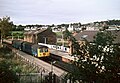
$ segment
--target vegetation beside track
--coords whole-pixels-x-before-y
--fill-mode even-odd
[[[19,78],[21,78],[20,75],[22,74],[37,73],[37,70],[36,70],[30,65],[26,63],[20,58],[18,57],[14,54],[13,54],[11,50],[5,47],[1,47],[0,50],[0,83],[22,83],[20,82],[26,83],[25,80],[23,81]],[[27,78],[26,82],[28,80]]]

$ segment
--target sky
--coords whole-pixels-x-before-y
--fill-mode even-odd
[[[120,19],[120,0],[0,0],[0,18],[2,18],[4,16],[10,16],[12,22],[13,20],[14,24],[24,24],[22,25],[31,24],[55,24],[70,23],[74,23],[81,22],[82,24],[84,23],[88,23],[96,21],[100,21],[116,19]]]

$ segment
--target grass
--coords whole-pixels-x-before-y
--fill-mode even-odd
[[[24,31],[13,31],[11,32],[12,34],[17,33],[24,33]]]
[[[57,36],[63,35],[62,34],[62,32],[55,32]]]
[[[0,48],[0,60],[6,60],[4,61],[12,64],[11,66],[13,70],[13,71],[17,71],[15,72],[20,71],[20,73],[29,73],[30,72],[31,73],[38,72],[32,69],[35,69],[31,66],[33,65],[30,65],[24,61],[22,61],[22,59],[14,55],[16,54],[12,53],[13,52],[9,49],[4,47],[2,48]],[[32,70],[34,71],[31,71]]]
[[[38,75],[34,75],[34,76],[32,75],[28,75],[31,73],[38,73],[38,70],[36,69],[34,69],[34,67],[26,62],[22,59],[17,56],[14,56],[17,54],[11,53],[13,52],[9,49],[5,47],[1,48],[0,49],[0,73],[1,71],[5,73],[6,74],[2,74],[0,75],[4,78],[0,79],[0,83],[41,83],[41,77]],[[11,81],[11,77],[13,81],[14,80],[16,81],[14,82],[8,82]],[[8,78],[8,75],[10,79],[5,79]],[[9,73],[10,71],[10,75]]]
[[[24,31],[12,31],[11,33],[10,31],[10,35],[6,38],[11,39],[12,37],[16,39],[20,38],[18,39],[23,39],[24,37]]]

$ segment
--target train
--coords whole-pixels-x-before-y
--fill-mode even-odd
[[[32,55],[32,56],[40,58],[43,57],[49,57],[50,55],[50,51],[48,47],[46,46],[35,44],[29,42],[18,40],[12,40],[11,44],[13,48],[15,48],[22,51]],[[8,43],[8,42],[4,41],[7,43]],[[9,43],[9,44],[10,44],[11,43]]]
[[[46,57],[46,59],[50,58],[48,57],[53,58],[57,60],[69,63],[70,62],[74,61],[74,59],[78,60],[78,58],[73,56],[68,56],[70,55],[65,52],[61,51],[55,51],[57,50],[55,49],[54,48],[55,45],[44,44],[42,43],[35,44],[24,41],[18,40],[11,40],[13,41],[9,40],[5,40],[4,38],[3,42],[8,44],[15,48],[30,54],[33,56],[42,58],[43,56],[43,58]],[[55,53],[57,52],[58,54]],[[64,53],[61,53],[62,52]]]

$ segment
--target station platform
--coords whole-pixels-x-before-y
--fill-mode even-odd
[[[51,57],[61,60],[65,62],[70,62],[75,60],[75,57],[70,55],[69,53],[60,51],[59,50],[51,49],[50,50],[51,55],[52,53]]]

